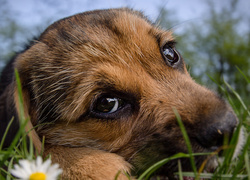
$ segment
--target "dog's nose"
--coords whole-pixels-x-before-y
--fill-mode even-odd
[[[208,123],[204,126],[206,127],[202,128],[201,134],[198,135],[197,139],[200,144],[204,147],[207,148],[216,149],[224,144],[225,140],[228,143],[230,140],[237,125],[238,121],[235,115],[235,114],[230,111],[228,111],[221,117],[217,116],[213,117],[217,119],[210,121],[208,119]]]

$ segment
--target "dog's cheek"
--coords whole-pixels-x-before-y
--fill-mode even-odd
[[[39,135],[40,134],[46,138],[46,142],[49,144],[59,145],[63,145],[71,147],[91,147],[99,149],[103,149],[113,153],[128,143],[131,138],[131,132],[130,134],[131,124],[117,120],[88,119],[88,120],[81,122],[64,124],[66,123],[57,123],[53,126],[44,128],[39,131]]]

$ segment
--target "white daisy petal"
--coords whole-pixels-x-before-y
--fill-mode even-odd
[[[13,169],[14,173],[15,173],[15,175],[19,175],[20,173],[20,175],[25,174],[25,172],[20,166],[16,165],[15,166],[14,165],[15,169]],[[15,172],[16,170],[18,172],[16,173]]]
[[[58,164],[55,164],[51,165],[51,166],[49,170],[50,171],[54,171],[54,170],[59,168],[59,165]]]
[[[48,175],[47,178],[49,180],[57,180],[59,176],[62,172],[62,169],[61,171],[57,170],[59,171],[53,173],[53,174]]]
[[[48,171],[48,174],[54,174],[55,178],[56,177],[62,173],[62,171],[63,170],[59,169],[59,165],[57,164],[55,164],[51,166]]]
[[[53,170],[55,171],[52,171],[48,174],[51,174],[52,178],[56,179],[60,174],[62,174],[63,171],[61,171],[63,170],[58,168],[59,166],[58,167]]]
[[[48,171],[48,169],[49,169],[51,164],[51,160],[49,159],[45,161],[41,167],[41,171],[44,172]]]
[[[36,162],[36,166],[39,167],[42,165],[42,158],[39,156],[38,156],[35,162]]]
[[[18,167],[16,164],[15,169],[13,169],[10,171],[12,175],[18,178],[24,179],[29,177],[29,176],[24,169],[19,166]]]
[[[29,161],[25,160],[20,160],[19,163],[23,169],[28,173],[26,174],[31,174],[32,172],[31,168],[29,167],[31,167],[31,163]]]
[[[20,177],[22,175],[19,175],[23,173],[20,173],[20,170],[14,169],[12,169],[11,171],[10,169],[10,173],[14,176],[16,177]]]
[[[19,179],[24,180],[28,180],[30,177],[30,175],[37,175],[37,172],[43,173],[46,177],[47,180],[56,180],[58,177],[62,172],[62,170],[60,169],[58,164],[54,164],[54,165],[51,164],[51,160],[49,159],[44,162],[40,156],[38,156],[36,160],[32,161],[25,160],[21,160],[19,161],[19,165],[14,165],[14,168],[11,170],[10,171],[12,175]]]
[[[32,172],[36,172],[37,170],[36,164],[34,162],[30,164],[32,165],[30,167]]]

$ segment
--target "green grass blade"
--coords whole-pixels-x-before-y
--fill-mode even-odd
[[[244,74],[240,68],[236,66],[237,69],[245,79],[248,83],[250,83],[250,79],[248,79],[248,77]]]
[[[236,146],[238,143],[239,138],[241,129],[241,124],[239,124],[239,125],[235,131],[231,140],[229,144],[227,141],[225,145],[224,143],[224,146],[228,146],[228,148],[224,149],[224,151],[223,155],[224,159],[223,164],[220,170],[220,172],[221,172],[225,173],[229,171],[230,165],[232,163],[233,159],[233,154],[234,156]]]
[[[18,131],[10,146],[7,149],[6,154],[4,154],[0,162],[0,167],[3,167],[6,160],[10,157],[13,152],[13,151],[17,146],[19,140],[20,142],[20,137],[25,144],[26,144],[26,140],[25,135],[26,137],[25,128],[26,124],[27,124],[29,119],[26,119],[24,113],[24,108],[22,92],[21,83],[17,70],[15,69],[16,82],[17,84],[18,92],[19,114],[20,112],[19,117],[20,126]],[[23,149],[28,148],[23,146]],[[24,138],[21,138],[22,137]]]
[[[25,119],[24,110],[24,106],[22,92],[21,81],[17,70],[15,68],[15,74],[17,86],[18,94],[18,98],[19,108],[18,106],[19,112],[20,113],[19,116],[20,116],[19,119],[21,122],[22,124],[22,120]]]
[[[248,153],[245,153],[245,157],[244,155],[246,169],[248,176],[248,180],[250,180],[250,165],[249,160],[250,158]],[[250,146],[250,143],[247,144]]]
[[[250,180],[250,172],[249,161],[249,157],[248,153],[250,145],[250,136],[249,134],[246,140],[246,142],[242,150],[242,152],[240,156],[239,157],[239,161],[237,165],[234,169],[233,174],[233,178],[236,178],[238,173],[239,173],[241,169],[245,167],[246,171],[248,175],[246,176],[248,176],[248,180]]]
[[[10,127],[14,120],[14,117],[13,117],[8,124],[8,125],[2,138],[0,145],[0,152],[2,150],[3,144],[4,142]]]
[[[9,162],[8,171],[7,179],[13,179],[11,178],[10,169],[12,169],[14,158],[13,156]]]
[[[247,112],[250,117],[250,112],[247,107],[246,105],[239,95],[228,83],[224,81],[225,84],[233,93],[240,102],[245,111]]]
[[[195,163],[194,157],[192,155],[192,148],[191,143],[185,128],[180,116],[176,109],[173,109],[178,123],[184,138],[185,142],[187,146],[188,152],[190,155],[190,162],[193,170],[196,175],[197,173],[197,169]]]
[[[226,180],[230,180],[228,179],[232,180],[233,176],[232,174],[224,174],[218,175],[215,177],[214,178],[214,174],[210,173],[200,173],[200,178],[207,179],[211,179],[215,178],[216,180],[221,179]],[[191,172],[183,172],[183,175],[187,177],[195,177],[195,174]],[[238,174],[236,177],[237,180],[242,179],[246,179],[247,177],[247,175],[243,174]]]
[[[138,179],[139,180],[144,180],[149,178],[156,170],[164,165],[168,162],[172,160],[185,157],[186,158],[191,157],[188,154],[180,153],[177,154],[172,156],[168,158],[162,160],[156,163],[146,170]]]
[[[118,180],[118,178],[121,173],[121,171],[118,171],[118,172],[115,177],[114,180]]]
[[[179,159],[178,161],[178,174],[179,180],[183,180],[183,176],[182,171],[181,161]]]
[[[164,160],[159,161],[150,167],[145,171],[143,172],[145,173],[141,174],[137,180],[143,180],[141,179],[145,180],[149,178],[155,171],[170,161],[182,158],[190,158],[192,156],[207,156],[212,154],[210,153],[198,153],[188,154],[182,153],[178,153],[168,158],[162,159]]]

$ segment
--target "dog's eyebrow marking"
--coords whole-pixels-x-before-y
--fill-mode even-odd
[[[121,92],[127,94],[125,93],[134,94],[138,94],[139,91],[140,93],[140,87],[138,84],[139,81],[140,83],[141,77],[139,79],[138,75],[138,74],[131,71],[123,70],[124,69],[118,67],[114,68],[109,67],[111,66],[107,66],[105,67],[104,67],[95,73],[95,77],[96,81],[94,82],[96,86],[96,89],[103,91],[103,90]],[[134,77],[138,77],[138,78],[133,78],[132,80],[128,81],[126,78],[131,76],[131,74],[135,74],[132,76]],[[119,72],[119,73],[116,72],[120,71]],[[119,79],[119,81],[116,80]],[[111,71],[106,71],[109,70]]]
[[[170,31],[165,31],[159,30],[154,27],[153,27],[149,30],[148,34],[154,38],[158,44],[159,46],[160,47],[167,43],[171,43],[175,44],[176,42],[173,37],[172,34],[172,32]]]

